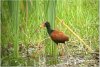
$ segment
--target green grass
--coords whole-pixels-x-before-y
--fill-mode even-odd
[[[49,37],[45,28],[43,29],[39,28],[43,21],[49,21],[53,29],[57,29],[61,31],[62,31],[69,36],[70,40],[68,43],[66,41],[66,47],[68,44],[69,49],[65,48],[67,52],[65,53],[71,55],[76,53],[71,51],[75,51],[73,46],[75,45],[77,46],[76,50],[77,49],[83,48],[83,52],[81,51],[85,57],[84,50],[85,50],[80,41],[67,29],[63,25],[56,21],[56,16],[63,20],[64,20],[69,27],[84,40],[84,42],[88,45],[94,50],[98,50],[99,46],[98,43],[99,31],[98,29],[99,25],[98,21],[99,23],[98,16],[99,17],[98,13],[99,9],[98,2],[100,0],[57,0],[53,1],[45,0],[33,0],[35,1],[30,0],[26,2],[27,1],[21,0],[23,1],[1,1],[1,41],[1,48],[2,48],[1,52],[2,66],[21,65],[29,66],[34,65],[31,63],[38,65],[38,62],[39,58],[43,58],[40,56],[48,57],[48,55],[53,56],[53,58],[49,59],[51,60],[46,63],[50,65],[59,63],[58,60],[58,48],[57,50],[56,45],[51,39],[47,39],[43,41],[42,40]],[[21,43],[22,44],[25,46],[26,50],[28,49],[30,45],[36,46],[40,45],[45,46],[42,52],[38,54],[38,53],[34,56],[38,59],[36,61],[35,58],[22,58],[22,56],[19,51],[19,47]],[[8,45],[9,45],[11,44],[13,45],[12,50],[9,54],[7,51],[7,49],[9,49]],[[42,42],[39,44],[37,43]],[[18,62],[13,62],[16,61]],[[36,49],[38,49],[37,47]],[[15,59],[12,59],[13,58]],[[53,61],[54,60],[56,61]]]

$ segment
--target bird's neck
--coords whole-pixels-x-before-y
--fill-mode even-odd
[[[52,27],[47,27],[47,31],[49,35],[54,31],[50,28]]]

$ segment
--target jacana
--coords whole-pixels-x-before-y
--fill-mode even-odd
[[[47,21],[41,25],[43,26],[41,27],[46,27],[48,33],[52,40],[53,41],[58,45],[58,43],[64,43],[64,45],[66,41],[69,41],[69,37],[64,34],[63,32],[55,30],[52,29],[49,22]]]

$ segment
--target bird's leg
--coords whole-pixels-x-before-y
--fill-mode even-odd
[[[57,47],[59,53],[59,51],[60,47],[57,43]]]
[[[57,50],[58,52],[57,53],[59,57],[59,45],[57,43]]]
[[[70,52],[69,43],[67,41],[67,46],[65,43],[65,51],[67,56],[70,56]]]
[[[61,52],[63,57],[65,53],[65,49],[63,43],[61,46],[62,47],[62,51]]]

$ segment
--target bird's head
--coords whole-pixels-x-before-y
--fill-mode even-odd
[[[50,27],[50,23],[47,21],[43,23],[40,27],[44,28],[45,27]]]

